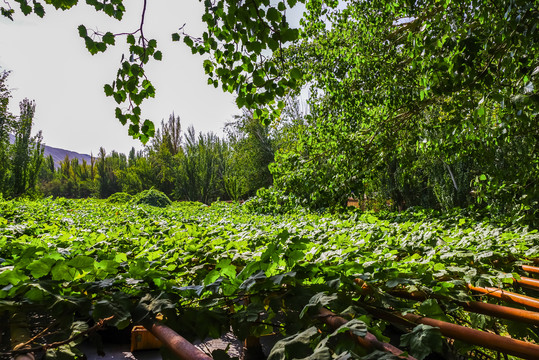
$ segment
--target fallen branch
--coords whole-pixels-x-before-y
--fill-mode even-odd
[[[81,337],[98,330],[105,326],[107,322],[111,321],[115,317],[111,315],[111,317],[100,319],[96,324],[85,331],[74,335],[67,339],[49,344],[45,344],[23,349],[16,349],[20,346],[18,346],[10,352],[12,355],[19,354],[23,354],[40,351],[45,351],[52,348],[56,348],[66,344],[68,344]]]

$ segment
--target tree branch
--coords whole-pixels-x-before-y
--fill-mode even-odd
[[[96,324],[87,330],[80,333],[76,334],[65,340],[33,347],[24,349],[15,349],[10,353],[13,355],[18,354],[22,354],[39,351],[45,350],[53,348],[56,348],[69,343],[83,336],[98,330],[102,328],[108,322],[115,318],[114,314],[113,316],[99,320]]]

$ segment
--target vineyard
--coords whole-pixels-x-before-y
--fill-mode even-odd
[[[75,345],[89,337],[99,346],[100,331],[87,331],[97,326],[124,329],[139,324],[157,323],[166,325],[191,342],[197,339],[218,338],[230,332],[247,345],[269,336],[277,340],[267,355],[269,359],[392,359],[397,358],[496,359],[500,356],[532,358],[537,352],[538,320],[504,319],[501,315],[473,309],[480,304],[500,304],[496,309],[524,308],[517,304],[503,303],[488,295],[504,290],[537,297],[537,291],[523,286],[523,279],[531,275],[521,268],[539,257],[539,232],[523,227],[490,223],[488,219],[478,220],[456,214],[437,215],[426,211],[382,214],[354,211],[338,215],[303,212],[285,215],[263,215],[252,213],[246,205],[215,203],[210,206],[194,203],[175,203],[163,208],[90,199],[84,200],[45,199],[37,201],[2,201],[0,207],[0,359],[9,358],[15,354],[31,351],[48,359],[76,358],[82,355]],[[467,335],[462,338],[444,333],[443,327],[430,325],[422,319],[455,324],[494,336],[501,335],[524,347],[510,350],[483,345]],[[9,339],[8,320],[22,314],[31,329],[32,341],[13,351]],[[217,359],[229,358],[223,350],[210,355]],[[533,317],[532,312],[521,310],[520,314]],[[245,358],[252,348],[246,347]],[[164,358],[173,356],[164,351]]]

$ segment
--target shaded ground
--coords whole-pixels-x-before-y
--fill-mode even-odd
[[[105,354],[101,357],[97,352],[96,347],[86,341],[78,347],[86,356],[86,360],[109,360],[113,359],[146,360],[160,360],[162,357],[159,349],[149,350],[138,350],[130,352],[130,342],[120,343],[106,343],[105,337],[103,348]],[[223,335],[220,339],[209,339],[203,342],[197,342],[193,344],[207,354],[217,349],[226,350],[230,357],[240,357],[241,351],[241,343],[231,333]]]

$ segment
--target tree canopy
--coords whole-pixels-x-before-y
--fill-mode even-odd
[[[315,67],[300,71],[301,63],[287,61],[284,55],[287,45],[299,40],[303,48],[310,45],[310,50],[302,49],[300,56],[320,56],[320,51],[340,57],[341,63],[325,76],[317,76],[317,83],[341,80],[351,84],[357,79],[362,79],[352,90],[367,113],[382,107],[386,126],[408,119],[439,102],[442,97],[453,96],[451,106],[453,111],[474,110],[474,116],[483,117],[487,110],[486,105],[490,100],[516,110],[520,115],[529,119],[537,102],[537,1],[488,1],[478,0],[467,3],[447,1],[349,1],[340,3],[334,0],[288,0],[284,1],[256,0],[237,1],[229,0],[204,0],[205,12],[202,18],[208,29],[199,39],[182,32],[172,34],[172,40],[182,40],[196,53],[211,55],[203,64],[211,83],[237,95],[237,104],[241,107],[256,108],[255,117],[264,119],[277,116],[284,103],[277,100],[289,89],[295,89],[305,74],[309,80],[317,69],[326,66],[324,58]],[[81,25],[78,30],[91,54],[104,51],[121,37],[130,45],[128,54],[123,57],[116,80],[104,87],[106,95],[114,97],[119,106],[115,115],[124,124],[130,122],[129,132],[145,142],[155,131],[149,121],[140,122],[142,100],[154,96],[155,90],[144,72],[144,65],[151,60],[160,61],[163,55],[158,49],[156,40],[144,36],[144,18],[147,4],[145,0],[139,28],[129,33],[96,32]],[[41,1],[15,0],[23,14],[44,17],[46,4],[65,11],[79,4],[78,0],[47,0]],[[100,1],[88,0],[87,4],[117,20],[122,21],[125,10],[123,0]],[[307,4],[301,29],[291,28],[287,20],[287,11],[299,2]],[[2,15],[12,19],[15,10],[7,0],[0,8]],[[363,64],[360,69],[356,65],[350,73],[350,62]]]

